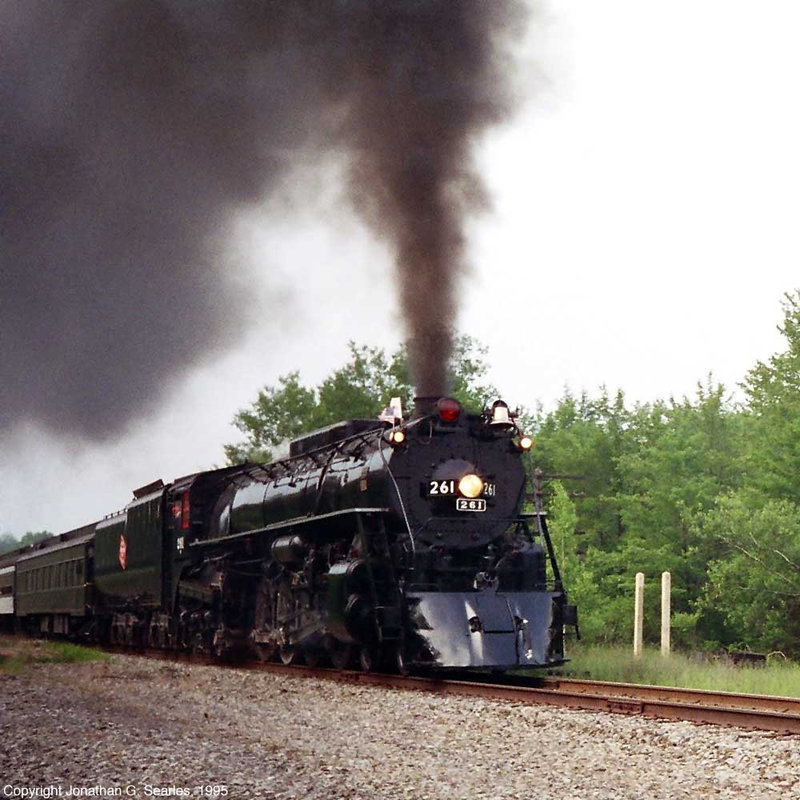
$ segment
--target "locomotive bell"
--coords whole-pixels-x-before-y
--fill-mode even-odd
[[[500,429],[514,427],[514,423],[512,420],[507,404],[501,400],[497,400],[491,405],[489,424]]]

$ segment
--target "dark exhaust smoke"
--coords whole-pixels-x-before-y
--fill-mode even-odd
[[[481,209],[485,200],[481,182],[473,167],[471,151],[476,135],[506,114],[509,104],[502,43],[518,30],[522,20],[518,4],[499,2],[417,2],[349,4],[365,13],[353,14],[343,29],[342,69],[350,78],[341,82],[338,69],[329,85],[345,102],[346,114],[340,129],[343,145],[353,153],[351,196],[375,231],[388,237],[394,246],[415,386],[419,395],[448,393],[447,368],[455,320],[457,280],[464,266],[464,225],[469,213]]]
[[[234,343],[243,332],[243,299],[221,254],[228,226],[237,209],[269,196],[291,167],[293,151],[348,158],[350,199],[373,229],[390,243],[395,254],[417,390],[421,394],[444,394],[458,278],[464,262],[464,223],[485,199],[469,153],[477,134],[506,114],[505,47],[523,22],[518,0],[277,1],[204,2],[145,0],[111,3],[29,2],[0,10],[0,42],[4,63],[0,86],[2,252],[0,264],[0,429],[30,419],[60,431],[103,439],[158,401],[181,374]]]

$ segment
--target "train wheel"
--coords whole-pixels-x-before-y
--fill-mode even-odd
[[[202,633],[199,631],[194,631],[191,635],[189,650],[194,655],[204,654],[206,652],[206,648]]]
[[[147,632],[146,637],[146,643],[149,648],[161,648],[161,636],[156,617],[154,617],[148,622],[146,629]]]
[[[276,654],[276,650],[273,645],[265,644],[257,644],[253,646],[256,654],[260,662],[268,662],[272,660]]]
[[[367,673],[373,671],[379,663],[379,651],[377,645],[368,645],[361,646],[359,653],[359,666],[362,671]]]
[[[331,662],[335,668],[340,670],[347,669],[351,664],[353,654],[351,646],[349,644],[337,642],[334,646],[330,653]]]
[[[306,648],[303,653],[306,665],[312,668],[318,667],[322,662],[324,652],[317,648]]]
[[[392,665],[399,675],[406,676],[409,674],[410,670],[406,660],[405,649],[403,642],[399,640],[394,647],[393,658],[394,663]]]
[[[291,645],[281,645],[279,653],[280,659],[283,664],[288,666],[294,663],[297,657],[297,649]]]

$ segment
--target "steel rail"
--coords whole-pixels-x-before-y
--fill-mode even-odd
[[[264,663],[248,665],[255,669],[295,677],[311,677],[347,683],[452,695],[479,697],[535,705],[550,705],[585,710],[644,716],[649,718],[719,725],[787,734],[800,734],[800,700],[791,698],[624,684],[556,679],[539,679],[535,685],[503,684],[430,677],[404,676]]]
[[[746,711],[769,711],[782,714],[792,714],[800,716],[800,698],[771,695],[762,695],[689,689],[641,684],[615,683],[582,679],[543,678],[540,686],[556,691],[602,694],[612,697],[626,698],[630,697],[648,700],[658,700],[708,706],[718,706]]]

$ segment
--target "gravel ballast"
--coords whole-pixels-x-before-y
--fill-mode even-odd
[[[539,800],[624,800],[628,798],[800,798],[800,739],[796,737],[623,716],[352,685],[245,670],[167,662],[117,655],[107,662],[29,665],[22,675],[0,675],[0,797],[177,796],[314,800],[461,800],[532,798]]]

